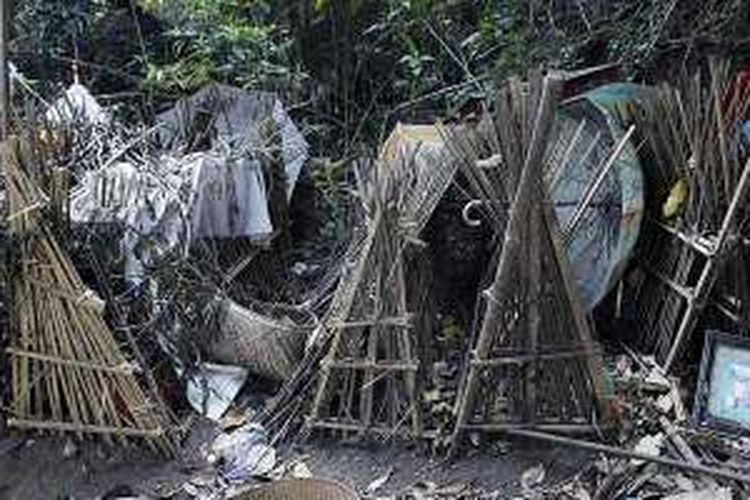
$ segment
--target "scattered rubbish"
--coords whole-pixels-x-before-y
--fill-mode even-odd
[[[229,159],[206,153],[196,153],[180,158],[165,156],[151,160],[144,166],[123,162],[118,162],[96,171],[86,173],[79,186],[71,195],[70,215],[72,222],[83,225],[98,224],[119,224],[125,230],[122,242],[123,252],[127,257],[126,274],[131,281],[138,282],[143,281],[144,267],[153,266],[158,258],[169,251],[189,248],[199,238],[247,238],[260,241],[269,238],[273,232],[262,173],[259,167],[244,159]]]
[[[309,468],[305,463],[300,461],[301,462],[297,462],[292,466],[290,474],[292,478],[299,479],[303,479],[312,478],[313,474]]]
[[[606,387],[603,361],[573,283],[569,261],[563,251],[560,229],[542,179],[548,142],[555,140],[554,100],[556,83],[548,79],[538,79],[532,86],[536,92],[524,93],[519,85],[509,84],[503,89],[503,98],[509,106],[492,121],[504,125],[476,132],[488,136],[477,139],[455,135],[447,143],[460,154],[462,171],[478,187],[475,195],[480,199],[499,193],[511,203],[508,218],[495,207],[486,207],[503,244],[499,250],[491,285],[479,294],[484,316],[478,319],[472,348],[466,354],[462,387],[456,402],[456,423],[451,442],[452,453],[456,453],[463,431],[499,432],[525,423],[562,429],[585,429],[597,411],[603,421],[610,417],[611,395]],[[499,154],[496,168],[479,167],[474,159]],[[515,146],[519,145],[526,156],[507,155]],[[492,151],[475,150],[475,144],[495,145]],[[558,370],[550,377],[539,376],[545,370]],[[519,109],[532,109],[533,113],[520,113]],[[562,394],[577,394],[573,397],[558,398]],[[522,130],[534,130],[532,134],[523,134]]]
[[[739,433],[750,427],[750,340],[744,338],[715,331],[706,332],[705,344],[693,409],[694,421],[699,425],[707,426]]]
[[[45,118],[50,124],[57,125],[79,126],[82,125],[105,125],[109,123],[111,119],[109,115],[97,101],[86,87],[80,84],[76,83],[69,87],[59,99],[55,101],[47,112]]]
[[[16,142],[6,142],[3,146],[9,190],[11,232],[17,239],[28,241],[19,250],[25,263],[23,270],[15,275],[14,289],[26,291],[14,296],[13,306],[17,318],[26,318],[14,327],[7,353],[11,357],[12,382],[11,417],[7,426],[20,429],[58,431],[68,433],[102,435],[108,443],[114,439],[143,438],[169,455],[174,451],[171,437],[167,434],[170,424],[167,411],[153,386],[141,383],[139,373],[148,368],[129,361],[124,350],[136,360],[142,359],[137,346],[131,337],[125,345],[117,342],[98,305],[92,306],[90,293],[67,255],[42,217],[41,208],[46,203],[45,197],[26,172]]]
[[[592,310],[620,281],[636,245],[644,212],[644,180],[631,131],[623,127],[617,117],[618,113],[649,92],[647,87],[625,83],[603,85],[562,103],[559,113],[561,136],[570,140],[558,141],[554,155],[559,155],[548,169],[550,195],[566,241],[566,248],[579,297],[586,310]]]
[[[179,101],[173,109],[158,116],[159,136],[162,147],[173,150],[194,147],[206,141],[214,152],[229,149],[235,156],[243,156],[264,150],[271,153],[279,152],[285,168],[287,198],[291,197],[299,174],[308,157],[308,144],[276,96],[268,92],[252,92],[221,84],[211,84],[190,97]],[[247,200],[264,200],[265,196],[259,198],[253,197]],[[258,163],[253,169],[260,172]]]
[[[272,471],[276,463],[276,453],[274,448],[268,446],[268,437],[266,431],[260,425],[249,423],[229,433],[223,433],[216,438],[211,445],[209,461],[215,464],[223,477],[231,483],[245,483],[249,478],[263,476]]]
[[[669,373],[682,358],[686,344],[707,307],[713,305],[731,323],[737,324],[744,315],[747,280],[743,279],[744,258],[728,259],[737,249],[741,228],[741,216],[750,186],[750,163],[738,142],[738,130],[744,120],[750,99],[750,92],[737,92],[725,65],[712,61],[709,73],[711,84],[708,89],[696,84],[700,77],[686,79],[675,87],[665,86],[646,98],[633,117],[643,141],[650,144],[649,162],[643,163],[655,207],[648,216],[638,260],[639,272],[633,274],[628,298],[637,313],[633,315],[642,350],[655,354],[659,364]],[[662,204],[669,212],[662,213]]]
[[[732,493],[730,488],[712,488],[703,490],[680,493],[664,497],[664,500],[730,500],[733,498]]]
[[[43,122],[2,144],[7,231],[1,235],[8,299],[2,305],[9,323],[1,351],[8,361],[3,428],[62,435],[61,458],[76,469],[89,452],[77,439],[94,435],[112,444],[137,440],[166,455],[175,455],[181,432],[205,424],[214,438],[201,443],[196,467],[179,480],[176,494],[201,499],[355,499],[358,495],[342,484],[313,477],[326,472],[311,455],[281,445],[317,433],[353,441],[428,443],[433,452],[457,455],[468,441],[471,455],[510,461],[519,443],[535,440],[589,452],[570,477],[552,484],[557,472],[546,460],[511,479],[523,498],[721,500],[746,497],[750,486],[750,441],[740,435],[750,428],[750,367],[747,202],[750,188],[748,71],[731,77],[732,65],[711,60],[706,74],[653,87],[621,83],[589,85],[619,71],[620,65],[531,74],[482,91],[495,97],[469,118],[430,125],[397,123],[375,158],[354,153],[346,133],[347,157],[332,163],[345,175],[308,179],[301,175],[311,148],[277,95],[211,83],[155,117],[155,124],[128,127],[78,82],[44,110]],[[425,478],[395,493],[397,462],[356,486],[367,498],[500,498],[508,491],[480,492],[474,483],[439,484]],[[327,199],[345,196],[332,233],[336,249],[293,244],[295,203],[310,188]],[[439,229],[451,234],[444,245],[458,254],[475,245],[466,288],[441,275]],[[31,452],[28,442],[0,441],[0,455]],[[117,487],[103,498],[140,498],[131,487]],[[700,366],[690,364],[704,345]],[[684,405],[693,397],[692,419]]]
[[[655,434],[653,435],[647,435],[640,439],[634,448],[635,453],[653,456],[660,456],[664,443],[664,434]],[[640,464],[644,461],[637,459],[632,459],[630,463],[636,464]]]
[[[237,366],[220,365],[212,363],[202,363],[196,371],[187,375],[187,398],[193,408],[200,414],[212,420],[217,421],[226,413],[237,395],[244,385],[248,375],[248,369]]]
[[[414,138],[415,146],[404,143],[403,128],[397,127],[390,145],[375,162],[363,162],[356,167],[360,202],[365,208],[362,220],[345,256],[347,269],[343,274],[318,332],[325,332],[323,339],[314,333],[309,341],[314,345],[326,344],[321,352],[310,355],[311,365],[320,364],[322,375],[318,381],[305,431],[324,430],[343,433],[357,432],[362,436],[369,434],[388,438],[406,434],[418,439],[423,436],[424,421],[418,393],[419,339],[425,335],[419,331],[424,314],[422,303],[414,307],[409,298],[420,292],[417,288],[422,280],[421,265],[427,257],[418,251],[423,245],[419,236],[452,180],[458,166],[443,147],[435,147],[434,142],[419,153],[421,133]],[[331,396],[351,384],[358,386],[350,389],[357,398],[342,398],[333,406]],[[305,385],[307,380],[301,379],[292,383]],[[385,404],[390,410],[374,411]],[[427,134],[434,140],[434,131]]]
[[[671,393],[659,395],[657,399],[655,404],[656,406],[662,414],[667,414],[671,413],[671,412],[674,407],[674,401]]]

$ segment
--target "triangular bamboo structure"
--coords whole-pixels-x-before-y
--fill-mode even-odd
[[[351,295],[351,304],[343,314],[331,318],[326,325],[333,333],[332,344],[326,357],[321,364],[321,376],[308,425],[313,428],[391,435],[400,434],[404,423],[408,423],[413,436],[420,437],[422,425],[416,383],[418,361],[414,355],[413,321],[406,304],[406,284],[404,278],[404,241],[392,231],[396,228],[395,213],[383,213],[382,207],[368,223],[365,247],[359,257],[355,271],[360,276]]]
[[[456,406],[457,421],[451,444],[452,451],[456,449],[463,431],[500,431],[522,426],[560,430],[574,430],[588,427],[595,415],[606,416],[608,409],[601,357],[594,342],[590,326],[578,298],[555,214],[543,180],[544,162],[553,134],[555,95],[553,80],[545,79],[543,83],[534,80],[527,88],[518,84],[509,86],[502,98],[499,126],[504,128],[489,149],[497,152],[489,161],[480,159],[481,168],[502,165],[506,172],[505,189],[511,200],[510,211],[501,229],[504,239],[493,283],[482,295],[485,306],[479,329],[466,363]]]
[[[8,222],[17,260],[11,279],[12,306],[10,346],[7,351],[11,361],[12,382],[9,427],[85,435],[102,435],[107,442],[125,442],[128,437],[144,438],[151,446],[167,453],[172,453],[172,444],[166,433],[169,421],[165,407],[155,392],[147,395],[138,382],[142,368],[137,363],[137,347],[132,343],[128,347],[134,359],[126,357],[116,338],[103,319],[101,303],[82,281],[67,255],[43,220],[47,199],[29,177],[21,163],[18,143],[12,139],[1,145],[10,212]]]
[[[320,375],[312,407],[306,422],[307,431],[317,428],[342,431],[344,435],[353,432],[359,435],[370,434],[386,438],[398,436],[424,437],[418,387],[419,360],[417,356],[419,313],[410,302],[410,287],[415,283],[414,270],[409,267],[410,246],[421,244],[418,238],[436,205],[451,182],[457,165],[442,145],[440,134],[433,126],[419,129],[430,146],[400,149],[400,136],[406,129],[398,125],[380,159],[358,174],[360,193],[365,219],[364,230],[355,240],[348,253],[348,269],[342,277],[322,327],[331,341],[320,367]]]

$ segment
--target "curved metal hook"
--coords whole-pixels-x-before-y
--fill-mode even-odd
[[[465,224],[471,227],[479,227],[482,223],[481,219],[476,219],[471,217],[470,211],[482,205],[484,201],[479,199],[475,199],[468,202],[464,207],[462,211],[462,218]]]

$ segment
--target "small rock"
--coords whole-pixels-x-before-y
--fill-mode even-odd
[[[77,445],[74,443],[72,439],[68,438],[64,446],[63,451],[63,458],[67,459],[71,458],[78,454],[79,449]]]
[[[469,439],[471,443],[474,447],[479,447],[480,443],[480,437],[478,433],[474,432],[469,434]]]
[[[312,478],[313,475],[308,466],[303,462],[296,462],[292,468],[291,473],[292,477],[299,479]]]

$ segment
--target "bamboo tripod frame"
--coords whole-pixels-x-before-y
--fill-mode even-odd
[[[587,430],[596,411],[603,419],[610,416],[610,407],[603,377],[603,362],[595,344],[589,324],[578,298],[557,221],[542,178],[544,157],[553,122],[554,83],[545,79],[536,102],[527,97],[521,97],[516,104],[527,113],[534,112],[518,181],[504,235],[504,241],[493,283],[484,294],[486,306],[480,328],[466,364],[455,409],[456,425],[451,440],[451,453],[457,452],[464,430],[498,431],[527,426],[569,431]],[[559,323],[554,320],[552,308],[563,321]]]
[[[408,310],[404,263],[405,242],[394,232],[396,220],[393,211],[384,215],[382,206],[368,225],[366,237],[353,271],[348,280],[354,287],[335,311],[325,326],[333,332],[331,346],[320,367],[320,377],[310,413],[307,419],[305,433],[315,429],[338,431],[344,436],[352,433],[361,438],[369,434],[385,438],[407,435],[418,438],[422,436],[422,419],[417,388],[418,361],[415,356],[413,318]]]

